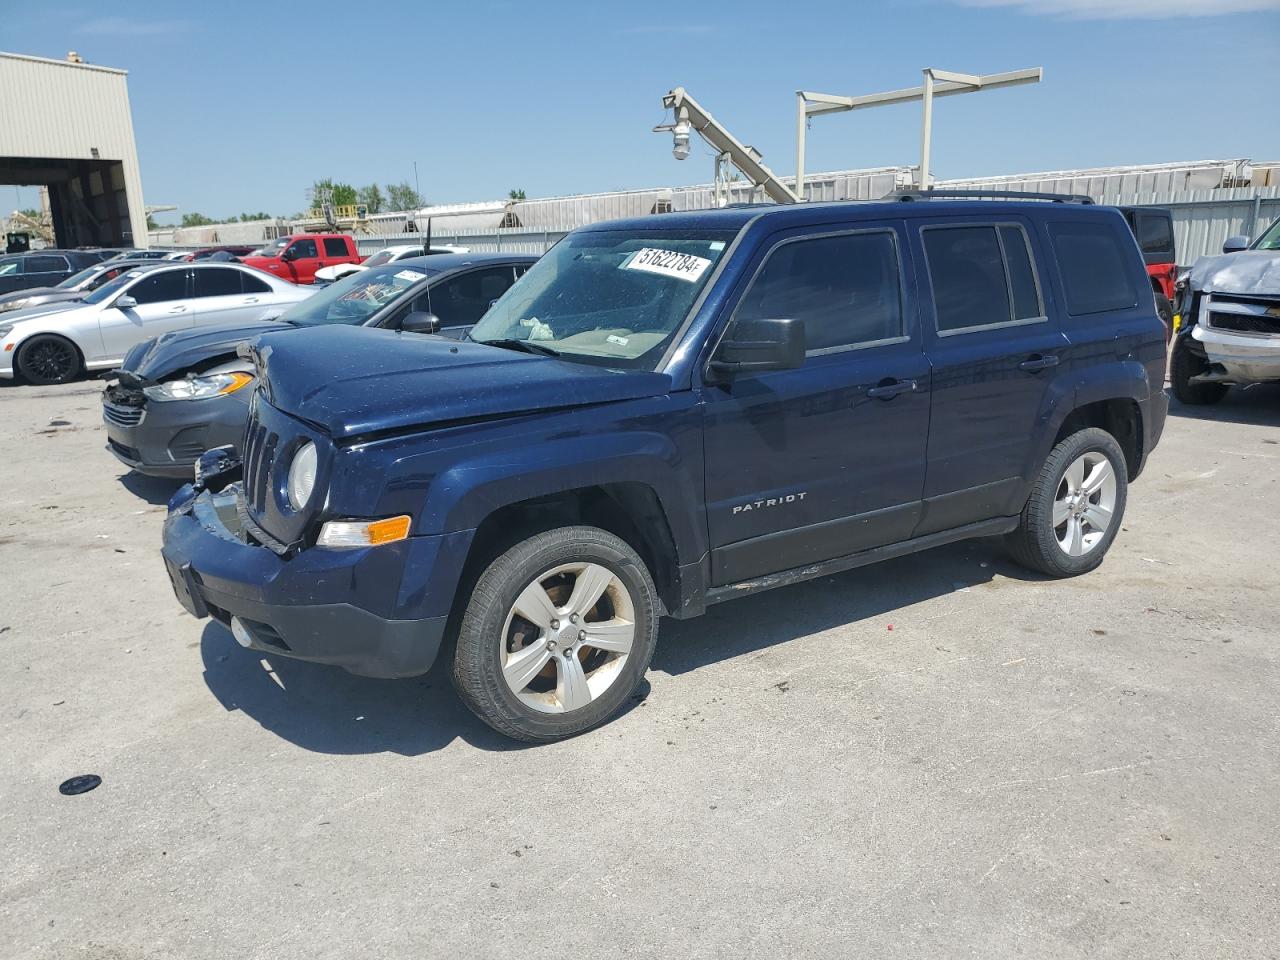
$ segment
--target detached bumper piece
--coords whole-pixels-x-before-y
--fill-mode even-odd
[[[307,549],[286,558],[248,540],[240,526],[237,508],[240,486],[234,483],[217,493],[187,485],[175,493],[165,525],[162,554],[177,599],[192,616],[214,618],[229,628],[237,641],[246,648],[312,662],[339,666],[355,674],[386,678],[418,675],[430,669],[438,651],[448,617],[397,617],[395,608],[407,563],[417,570],[429,558],[410,554],[433,553],[433,544],[409,540],[383,547],[348,550]]]

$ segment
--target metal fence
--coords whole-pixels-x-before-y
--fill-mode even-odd
[[[431,240],[433,246],[448,245],[464,247],[473,252],[495,252],[528,254],[540,256],[569,231],[565,230],[509,230],[478,232],[454,232],[433,230]],[[369,255],[390,246],[425,242],[425,235],[415,234],[394,236],[356,237],[360,255]]]

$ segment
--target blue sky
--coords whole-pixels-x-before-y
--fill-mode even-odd
[[[917,85],[924,65],[977,74],[1042,65],[1043,84],[941,100],[935,110],[933,173],[942,178],[1126,163],[1236,157],[1280,159],[1274,88],[1280,37],[1280,0],[905,0],[897,3],[627,2],[383,2],[85,4],[0,0],[0,50],[60,58],[74,48],[88,61],[127,69],[146,200],[214,216],[262,209],[286,216],[304,207],[304,188],[323,176],[355,183],[410,180],[417,160],[423,195],[435,202],[493,199],[518,186],[531,197],[709,181],[712,152],[700,142],[683,164],[671,159],[670,138],[649,132],[663,117],[660,95],[682,84],[780,174],[794,172],[794,91],[799,88],[851,95]],[[919,147],[919,105],[904,105],[816,119],[810,132],[807,169],[813,171],[915,162]],[[34,195],[4,186],[0,208]]]

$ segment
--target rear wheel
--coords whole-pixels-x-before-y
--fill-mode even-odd
[[[1209,366],[1207,360],[1193,353],[1180,338],[1174,342],[1170,371],[1170,380],[1175,397],[1182,403],[1192,405],[1202,405],[1218,403],[1225,396],[1229,388],[1225,383],[1193,383],[1190,379],[1205,372]]]
[[[17,370],[27,382],[37,385],[48,385],[68,382],[79,377],[82,371],[82,364],[78,350],[71,342],[60,336],[49,334],[40,334],[27,339],[19,349],[16,359]]]
[[[1050,452],[1021,515],[1019,527],[1007,538],[1012,555],[1022,565],[1055,577],[1068,577],[1088,572],[1101,564],[1120,527],[1127,498],[1127,472],[1123,453],[1111,434],[1097,428],[1087,428],[1064,439]]]
[[[584,732],[613,716],[641,681],[656,645],[658,610],[656,591],[642,560],[625,541],[596,527],[564,527],[534,536],[512,547],[489,565],[476,584],[460,627],[454,666],[454,681],[463,700],[486,723],[507,736],[531,742],[551,741]]]

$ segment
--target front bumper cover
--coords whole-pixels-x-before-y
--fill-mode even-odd
[[[140,408],[113,404],[105,393],[103,399],[103,420],[108,439],[107,448],[118,460],[137,472],[153,476],[191,479],[194,461],[206,450],[229,445],[238,450],[243,438],[248,415],[248,402],[235,394],[193,401],[145,402]]]
[[[425,674],[436,658],[448,619],[447,609],[434,616],[421,616],[425,585],[416,581],[429,575],[449,537],[418,537],[380,547],[349,550],[305,549],[287,559],[242,538],[236,508],[240,486],[234,483],[216,494],[187,484],[173,497],[165,524],[162,554],[178,600],[196,617],[211,616],[231,628],[241,646],[306,661],[335,665],[360,675],[390,678]]]
[[[1280,335],[1233,332],[1197,324],[1190,332],[1190,336],[1200,344],[1209,363],[1221,365],[1226,376],[1205,375],[1196,380],[1216,380],[1226,382],[1252,382],[1280,380]]]

